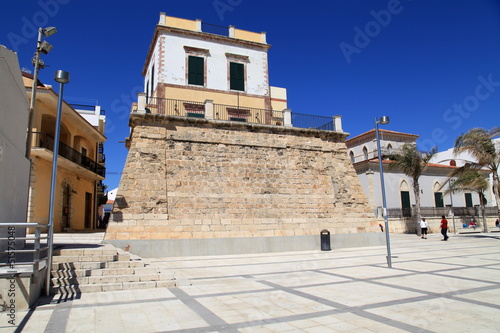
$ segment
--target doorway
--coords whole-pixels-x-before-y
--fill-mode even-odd
[[[63,229],[68,228],[70,228],[70,214],[71,194],[71,189],[68,183],[63,188],[63,194],[62,215],[62,227]]]
[[[88,192],[86,192],[85,195],[85,229],[91,229],[92,227],[92,194]]]

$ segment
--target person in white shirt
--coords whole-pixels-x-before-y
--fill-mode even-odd
[[[425,218],[422,218],[419,223],[420,223],[421,232],[422,236],[421,238],[423,239],[427,239],[428,224],[427,223]]]

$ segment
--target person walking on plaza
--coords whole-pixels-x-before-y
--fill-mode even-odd
[[[448,229],[448,222],[443,214],[441,222],[441,232],[444,238],[443,241],[447,241],[449,237],[448,237],[447,233]]]
[[[428,239],[427,238],[428,225],[425,218],[422,218],[420,222],[420,225],[422,237],[420,238],[424,239]]]

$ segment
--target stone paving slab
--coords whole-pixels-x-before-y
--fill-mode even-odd
[[[151,259],[152,265],[174,272],[177,277],[188,280],[192,284],[180,287],[81,294],[78,299],[64,301],[46,297],[40,299],[37,306],[28,311],[16,313],[16,326],[9,325],[6,313],[0,312],[0,332],[181,332],[416,332],[500,332],[500,234],[451,235],[448,242],[441,241],[440,235],[431,235],[424,240],[413,235],[393,234],[391,238],[393,269],[386,267],[386,246],[335,250],[326,252],[316,251],[242,255]]]

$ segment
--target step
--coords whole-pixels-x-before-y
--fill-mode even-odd
[[[147,264],[143,261],[116,261],[114,262],[106,262],[103,268],[118,268],[143,267]]]
[[[64,270],[55,270],[51,271],[52,278],[59,278],[82,277],[89,277],[125,275],[137,275],[160,274],[170,274],[168,273],[162,273],[160,268],[150,267],[134,267],[130,268],[116,268],[94,269],[86,269]],[[174,274],[170,273],[173,279]]]
[[[95,255],[73,256],[54,256],[53,258],[53,262],[56,263],[80,262],[101,262],[114,261],[118,261],[118,256],[119,255],[116,254],[112,255]]]
[[[115,269],[120,268],[132,268],[145,267],[148,263],[144,261],[134,260],[136,261],[128,261],[125,260],[121,261],[115,261],[107,262],[103,261],[87,262],[83,261],[69,262],[53,262],[52,266],[52,270],[67,270],[90,269],[113,268]]]
[[[75,295],[79,293],[105,292],[109,291],[128,290],[146,289],[157,288],[167,288],[176,287],[175,280],[161,280],[159,281],[131,282],[114,283],[106,284],[81,285],[75,284],[68,285],[62,286],[54,286],[52,289],[53,293],[57,294],[70,295]]]
[[[140,274],[126,275],[104,276],[73,277],[66,277],[52,278],[52,283],[56,286],[79,285],[111,284],[119,283],[134,282],[144,282],[166,280],[173,280],[173,274],[168,274],[157,273],[155,274]]]
[[[74,249],[69,248],[55,249],[53,252],[54,255],[59,256],[73,256],[96,255],[114,255],[118,254],[117,248],[106,246],[102,246],[96,248]]]
[[[106,266],[106,262],[66,262],[62,263],[52,263],[52,269],[55,270],[66,270],[85,269],[96,269],[105,268]]]

